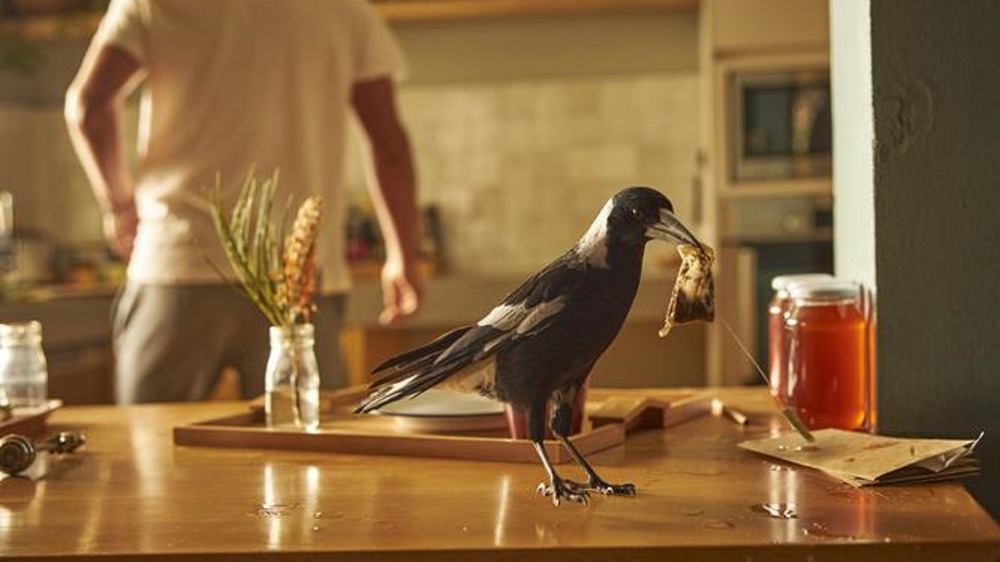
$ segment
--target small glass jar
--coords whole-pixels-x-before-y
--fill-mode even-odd
[[[314,347],[315,341],[313,324],[297,324],[291,327],[270,326],[270,352],[266,368],[265,407],[268,427],[292,426],[306,430],[316,430],[320,424],[319,399],[320,377]]]
[[[23,323],[0,324],[0,387],[5,393],[11,407],[18,408],[34,408],[44,406],[47,400],[47,363],[42,347],[42,326],[37,320]]]
[[[869,426],[870,390],[868,345],[869,334],[860,285],[852,282],[830,281],[795,285],[789,289],[790,303],[785,314],[784,324],[787,340],[787,372],[782,388],[784,394],[779,397],[786,406],[794,408],[805,424],[811,429],[836,428],[851,430],[867,430]]]
[[[768,334],[768,374],[772,395],[780,398],[788,393],[784,387],[786,379],[787,354],[785,338],[784,316],[790,303],[789,290],[793,285],[815,282],[829,281],[833,279],[833,275],[822,273],[787,275],[777,276],[772,279],[771,286],[774,292],[767,310]]]

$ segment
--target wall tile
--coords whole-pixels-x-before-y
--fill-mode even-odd
[[[436,203],[441,209],[447,256],[452,271],[479,274],[531,271],[573,245],[607,199],[620,188],[631,185],[651,185],[664,189],[682,215],[688,213],[698,130],[697,76],[693,73],[521,81],[494,84],[411,86],[402,89],[399,100],[414,142],[422,201]]]

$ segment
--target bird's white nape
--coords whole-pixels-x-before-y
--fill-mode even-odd
[[[577,244],[577,252],[587,264],[593,267],[604,269],[608,269],[607,256],[608,251],[607,242],[607,222],[614,205],[613,200],[609,199],[591,225]]]

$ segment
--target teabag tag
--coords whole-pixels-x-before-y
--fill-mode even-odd
[[[679,245],[677,249],[682,261],[668,305],[664,325],[659,332],[660,337],[666,337],[673,326],[701,320],[707,322],[713,321],[715,316],[714,301],[714,281],[712,275],[712,267],[715,258],[714,251],[706,246],[702,249],[692,245]]]

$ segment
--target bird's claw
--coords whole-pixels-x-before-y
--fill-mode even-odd
[[[559,506],[562,499],[565,499],[586,505],[589,501],[589,495],[592,490],[605,495],[622,496],[636,496],[636,487],[632,483],[616,484],[610,484],[599,478],[592,478],[586,483],[582,483],[571,480],[556,478],[547,484],[543,482],[538,485],[537,492],[547,497],[551,497],[554,505]]]
[[[626,496],[636,496],[636,489],[635,485],[630,483],[618,484],[610,484],[599,478],[591,478],[587,484],[580,483],[572,481],[566,481],[566,485],[578,491],[586,491],[593,490],[605,495]]]
[[[597,484],[592,484],[592,489],[596,490],[605,495],[628,496],[636,496],[636,489],[635,485],[631,483],[617,484],[610,484],[600,480]]]
[[[576,483],[559,479],[554,479],[547,485],[544,481],[538,485],[536,492],[552,499],[553,505],[559,506],[562,498],[585,505],[589,504],[589,493],[586,487],[582,487]]]

